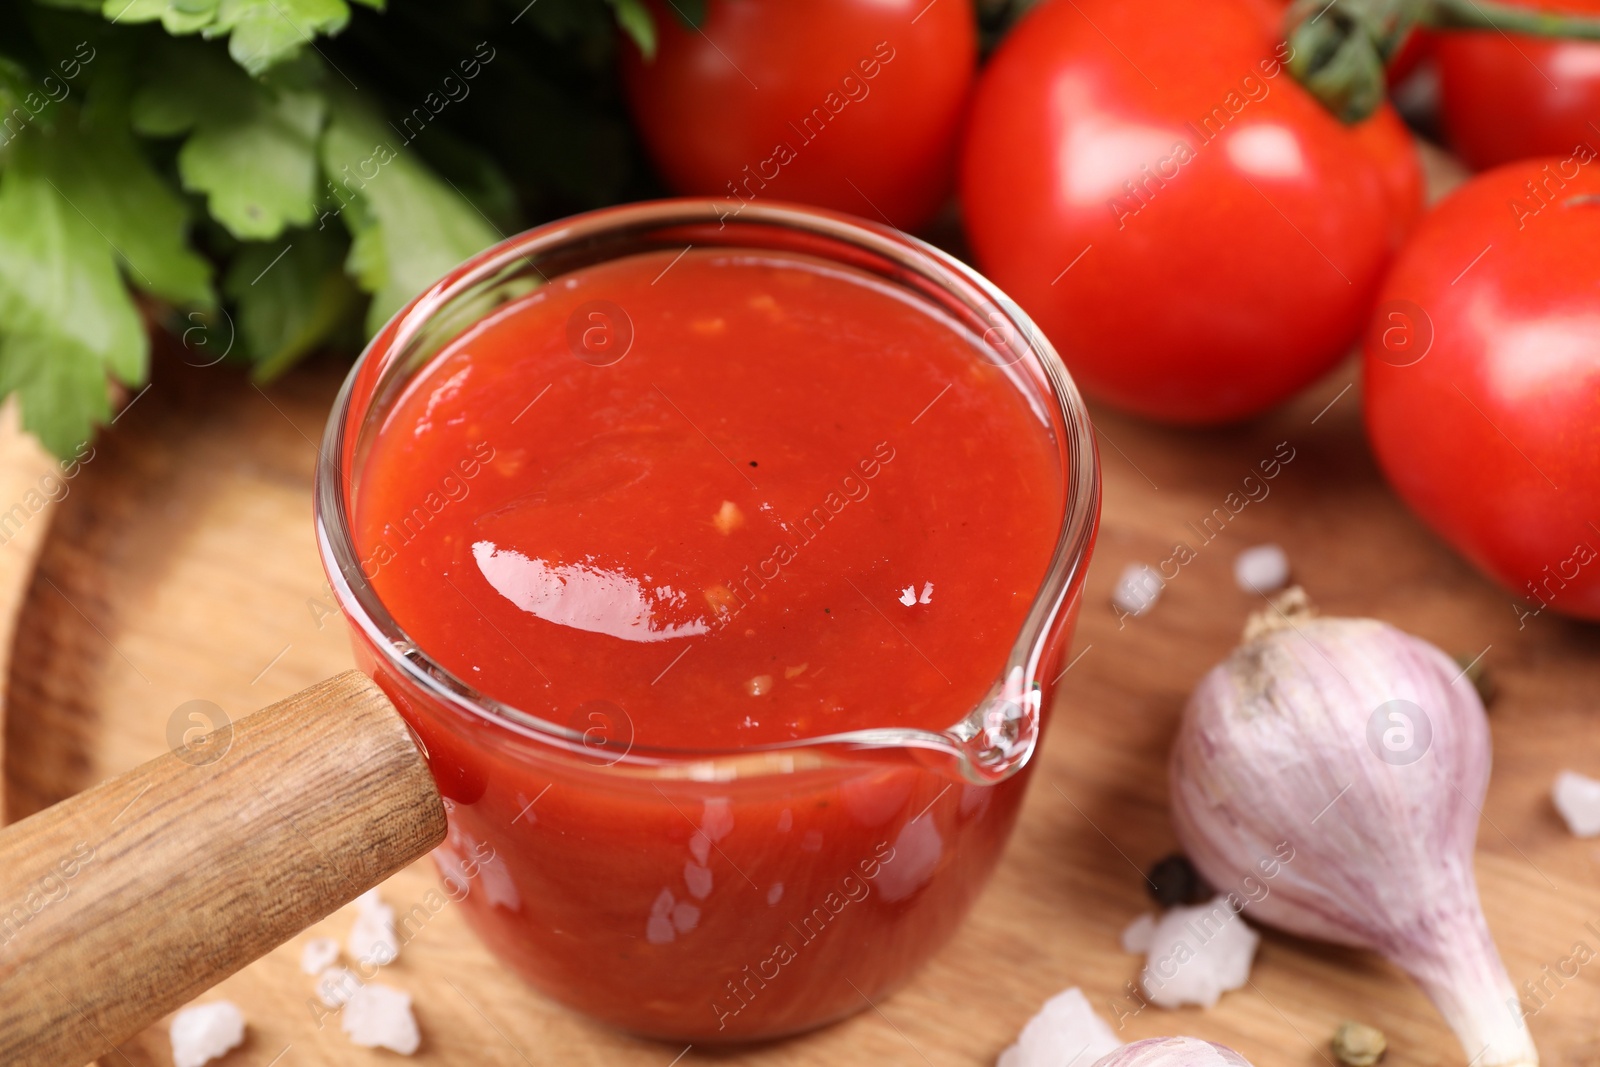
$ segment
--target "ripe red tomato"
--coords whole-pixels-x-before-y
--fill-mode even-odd
[[[1018,24],[980,77],[959,167],[960,195],[969,241],[982,268],[1038,320],[1086,392],[1127,410],[1175,423],[1215,423],[1249,416],[1278,403],[1329,369],[1357,341],[1381,275],[1421,207],[1421,172],[1410,137],[1387,104],[1364,122],[1346,127],[1295,82],[1281,64],[1290,52],[1260,6],[1241,0],[1045,0]]]
[[[1440,109],[1444,130],[1453,148],[1471,167],[1482,169],[1509,161],[1547,155],[1569,156],[1579,142],[1600,146],[1600,43],[1542,38],[1484,31],[1440,33],[1437,48],[1440,79]],[[1575,14],[1600,15],[1600,0],[1563,0],[1535,5],[1519,0],[1520,6],[1537,6]]]
[[[1388,63],[1386,69],[1387,84],[1392,87],[1400,85],[1426,61],[1435,55],[1438,34],[1424,28],[1413,28]]]
[[[1592,151],[1575,156],[1512,163],[1474,178],[1438,206],[1419,226],[1384,285],[1365,349],[1364,390],[1367,428],[1378,462],[1401,497],[1451,545],[1528,602],[1512,604],[1521,619],[1548,609],[1600,620],[1600,276],[1595,267],[1595,249],[1600,246],[1600,161]]]
[[[925,222],[949,195],[956,142],[976,66],[976,25],[971,0],[711,0],[699,30],[686,28],[667,5],[650,2],[660,42],[654,60],[646,60],[631,43],[624,47],[623,75],[628,101],[641,136],[662,177],[681,194],[725,198],[730,215],[750,200],[792,200],[850,212],[909,230]]]

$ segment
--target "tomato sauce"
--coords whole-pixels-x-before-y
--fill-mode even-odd
[[[881,726],[945,730],[971,711],[996,683],[1049,563],[1065,510],[1059,454],[1043,413],[970,331],[887,283],[849,267],[792,253],[697,249],[636,255],[576,270],[500,306],[449,344],[392,405],[357,473],[352,528],[365,571],[390,614],[434,660],[485,695],[603,742],[589,762],[544,756],[498,738],[491,726],[418,708],[418,690],[389,686],[423,738],[451,808],[451,836],[438,861],[487,942],[544,990],[590,1014],[644,1034],[704,1040],[777,1036],[859,1010],[902,978],[946,938],[991,869],[1015,813],[1024,774],[996,786],[964,785],[906,759],[715,782],[614,773],[624,751],[739,749]]]
[[[585,703],[602,699],[627,711],[637,745],[722,749],[887,725],[945,729],[967,712],[995,681],[1046,569],[1063,507],[1055,450],[1025,398],[961,331],[878,282],[820,262],[691,251],[675,262],[667,252],[591,267],[512,303],[459,339],[394,408],[365,468],[356,525],[363,558],[389,549],[373,580],[382,600],[423,649],[477,689],[548,721],[565,722]]]

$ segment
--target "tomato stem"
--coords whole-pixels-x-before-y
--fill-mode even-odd
[[[1371,115],[1386,97],[1384,65],[1417,21],[1419,4],[1398,0],[1297,0],[1286,16],[1291,53],[1287,64],[1292,75],[1342,121],[1353,124]]]
[[[1566,14],[1516,6],[1491,0],[1427,0],[1420,22],[1432,28],[1451,30],[1491,30],[1537,36],[1590,40],[1600,40],[1600,18]]]
[[[1288,64],[1291,74],[1343,122],[1354,124],[1370,116],[1386,99],[1385,67],[1413,29],[1420,26],[1443,31],[1495,30],[1500,32],[1573,39],[1600,40],[1600,18],[1563,14],[1516,6],[1499,0],[1296,0],[1286,15],[1287,39],[1292,51]]]

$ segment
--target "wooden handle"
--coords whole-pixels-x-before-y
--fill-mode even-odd
[[[447,833],[443,806],[416,740],[380,689],[355,670],[330,679],[0,832],[0,1064],[80,1067],[335,910],[438,845]]]

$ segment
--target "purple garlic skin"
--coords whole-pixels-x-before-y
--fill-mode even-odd
[[[1167,1037],[1147,1039],[1126,1045],[1099,1059],[1091,1067],[1253,1067],[1244,1057],[1230,1048],[1193,1037]]]
[[[1171,758],[1170,782],[1176,834],[1196,867],[1219,891],[1237,894],[1252,918],[1298,935],[1375,950],[1409,973],[1428,994],[1460,1040],[1473,1067],[1534,1067],[1539,1060],[1479,904],[1472,854],[1490,769],[1490,734],[1481,699],[1454,662],[1432,645],[1373,619],[1306,618],[1272,623],[1205,676],[1188,703]]]

